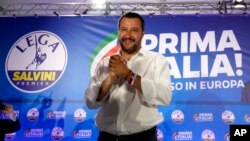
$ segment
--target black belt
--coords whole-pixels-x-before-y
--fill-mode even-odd
[[[99,134],[99,138],[110,140],[117,140],[115,141],[119,140],[117,141],[122,140],[128,140],[133,141],[133,138],[135,141],[135,139],[139,140],[140,139],[146,138],[152,136],[156,136],[156,127],[154,127],[148,130],[137,133],[126,135],[114,135],[106,132],[102,132],[102,130]]]

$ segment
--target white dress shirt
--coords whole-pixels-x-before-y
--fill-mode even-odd
[[[124,135],[131,134],[143,131],[151,128],[157,125],[163,121],[163,115],[157,110],[157,105],[168,105],[170,102],[172,97],[170,77],[168,63],[165,57],[157,53],[141,49],[138,53],[131,57],[127,64],[128,68],[133,72],[141,76],[141,83],[142,93],[137,90],[132,85],[130,88],[128,82],[123,82],[116,84],[111,87],[110,91],[102,100],[98,102],[96,101],[102,81],[107,77],[108,71],[109,57],[105,58],[100,64],[95,75],[91,78],[89,86],[85,93],[85,100],[88,108],[93,109],[100,107],[99,111],[96,116],[96,125],[100,131],[104,131],[112,134],[119,135]]]

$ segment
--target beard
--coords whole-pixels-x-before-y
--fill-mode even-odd
[[[136,42],[135,39],[129,38],[123,38],[119,40],[121,47],[123,51],[129,54],[131,54],[138,51],[140,47],[140,43]],[[134,43],[130,46],[125,46],[123,42],[127,40],[131,40],[130,41]]]

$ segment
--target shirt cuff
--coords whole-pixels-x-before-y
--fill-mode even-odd
[[[90,88],[87,96],[87,99],[92,102],[96,102],[97,97],[99,92],[99,90],[101,86],[101,82],[99,82],[97,83]]]

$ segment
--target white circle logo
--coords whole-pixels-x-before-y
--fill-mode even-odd
[[[184,120],[184,115],[182,111],[180,110],[174,110],[171,115],[172,119],[175,123],[182,123]]]
[[[215,136],[213,132],[214,131],[212,131],[208,129],[207,129],[203,131],[201,137],[202,137],[202,141],[214,141],[215,140]]]
[[[62,139],[64,135],[64,130],[60,127],[54,127],[51,133],[51,137],[55,140],[57,141],[58,140]]]
[[[86,117],[86,112],[82,109],[81,108],[77,109],[74,113],[74,118],[75,120],[80,122],[84,120]]]
[[[37,119],[38,119],[39,115],[39,110],[36,108],[31,108],[27,113],[27,118],[32,121],[33,121]]]
[[[235,118],[234,113],[228,110],[227,110],[223,112],[221,118],[222,116],[222,120],[226,123],[230,124],[234,122]]]
[[[157,141],[163,141],[164,136],[162,131],[159,129],[157,129]]]
[[[35,31],[27,34],[23,36],[15,42],[9,52],[6,60],[6,64],[5,68],[7,77],[10,83],[17,89],[23,92],[31,93],[35,93],[43,91],[54,85],[58,81],[62,75],[66,67],[67,63],[67,52],[66,47],[64,43],[58,36],[53,33],[46,31]]]

